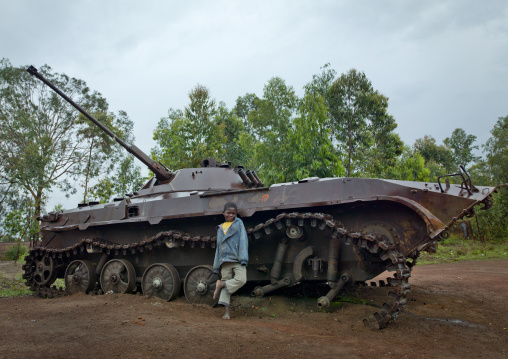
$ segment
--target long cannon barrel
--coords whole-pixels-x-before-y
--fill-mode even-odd
[[[40,74],[34,66],[30,66],[27,70],[30,74],[36,77],[52,89],[59,95],[68,102],[86,117],[122,146],[130,153],[140,160],[144,164],[154,173],[158,181],[162,182],[170,180],[174,177],[174,173],[169,170],[163,165],[155,161],[134,145],[129,145],[113,133],[87,112],[80,106],[67,96]]]

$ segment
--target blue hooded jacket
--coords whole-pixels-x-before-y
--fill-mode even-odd
[[[237,262],[245,266],[248,264],[248,240],[246,231],[242,220],[236,217],[225,235],[221,226],[218,226],[217,235],[216,252],[213,267],[213,273],[219,273],[222,263],[227,262]]]

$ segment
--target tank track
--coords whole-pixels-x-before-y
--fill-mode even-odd
[[[256,240],[271,233],[274,229],[281,230],[293,224],[303,227],[306,221],[310,221],[310,225],[321,230],[327,229],[331,231],[331,238],[340,238],[347,245],[352,245],[365,250],[379,257],[383,262],[387,261],[386,271],[394,272],[393,277],[387,278],[388,284],[395,289],[388,294],[390,300],[382,305],[380,310],[362,321],[364,325],[372,329],[382,329],[391,321],[396,319],[400,311],[405,307],[406,297],[410,290],[408,279],[411,274],[411,268],[415,262],[409,263],[390,241],[372,234],[366,234],[348,231],[340,222],[333,219],[330,215],[319,213],[282,213],[275,217],[246,230],[251,239]],[[85,253],[87,249],[98,249],[104,253],[117,255],[130,253],[134,254],[152,250],[162,245],[171,245],[176,244],[193,248],[199,246],[203,248],[208,244],[215,249],[216,241],[216,236],[195,236],[177,231],[164,231],[146,240],[125,245],[116,244],[100,239],[89,238],[83,239],[71,246],[63,248],[34,247],[25,258],[26,263],[23,267],[24,272],[23,277],[35,295],[47,298],[58,297],[69,294],[64,290],[51,285],[56,278],[52,278],[47,285],[41,286],[35,281],[34,272],[37,258],[51,257],[55,265],[55,271],[65,265],[63,261]]]
[[[416,263],[417,254],[414,255],[413,262],[408,262],[403,254],[396,249],[395,245],[386,239],[375,235],[348,231],[341,222],[334,220],[331,215],[319,213],[282,213],[276,217],[247,230],[248,234],[253,235],[255,239],[259,239],[261,236],[271,234],[273,225],[279,230],[292,224],[293,218],[298,226],[303,227],[306,220],[310,220],[311,227],[317,227],[322,230],[326,228],[332,231],[331,237],[343,239],[346,245],[353,245],[366,250],[372,254],[378,256],[383,262],[388,260],[387,271],[394,272],[393,277],[386,278],[389,285],[395,288],[388,293],[390,300],[382,305],[381,309],[362,321],[364,326],[374,330],[386,327],[389,322],[396,319],[401,310],[405,307],[407,294],[410,292],[410,285],[408,280],[411,275],[411,269]]]

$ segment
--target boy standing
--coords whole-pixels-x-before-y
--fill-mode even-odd
[[[237,207],[235,203],[229,202],[224,206],[223,213],[226,221],[218,227],[217,236],[216,252],[214,261],[213,270],[215,274],[221,273],[221,280],[217,280],[214,295],[214,299],[219,298],[218,304],[225,306],[225,313],[222,319],[230,319],[230,299],[231,295],[244,285],[247,279],[246,267],[248,262],[248,240],[245,228],[241,219],[237,218]]]

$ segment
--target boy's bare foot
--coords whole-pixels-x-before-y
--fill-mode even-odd
[[[225,306],[225,313],[223,317],[221,318],[224,319],[229,320],[230,318],[230,310],[229,306]]]
[[[225,286],[225,282],[220,280],[217,280],[216,284],[216,288],[214,292],[213,299],[217,299],[219,296],[220,292]]]

